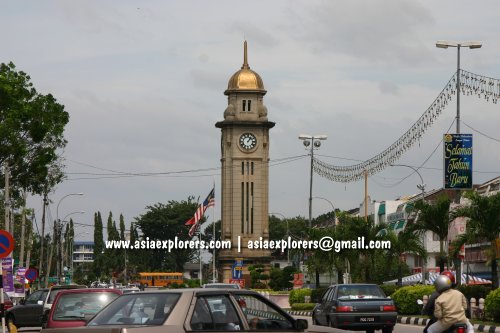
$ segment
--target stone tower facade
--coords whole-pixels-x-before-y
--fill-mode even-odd
[[[262,264],[268,273],[270,266],[270,250],[248,249],[247,245],[249,240],[268,239],[269,235],[268,203],[269,199],[269,130],[276,124],[268,120],[268,112],[263,100],[266,93],[262,79],[257,73],[250,69],[247,58],[247,44],[245,40],[244,47],[244,58],[242,67],[229,80],[227,89],[224,93],[228,98],[228,105],[224,113],[224,120],[216,123],[216,127],[221,129],[221,158],[222,170],[221,199],[222,203],[221,228],[222,239],[232,241],[232,250],[222,250],[219,254],[219,267],[222,271],[223,282],[227,282],[234,277],[234,265],[237,260],[243,260],[242,278],[249,279],[248,265]]]

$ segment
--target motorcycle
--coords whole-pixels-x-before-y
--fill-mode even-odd
[[[467,324],[463,323],[455,323],[455,324],[451,326],[451,327],[441,333],[466,333],[467,331]],[[423,306],[423,301],[420,299],[418,299],[416,303],[422,306]]]

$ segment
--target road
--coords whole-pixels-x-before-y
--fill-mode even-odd
[[[321,326],[312,325],[311,318],[309,317],[304,317],[294,316],[297,318],[307,319],[309,323],[309,327],[308,332],[317,333],[343,333],[354,332],[358,333],[361,331],[349,331],[337,329]],[[395,328],[393,332],[396,333],[419,333],[423,332],[424,326],[409,325],[403,324],[396,324]],[[381,330],[375,332],[381,333]]]

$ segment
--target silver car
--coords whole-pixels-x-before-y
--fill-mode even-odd
[[[79,328],[85,332],[108,333],[128,332],[132,333],[161,332],[182,333],[196,331],[224,332],[234,330],[240,330],[244,331],[255,330],[262,332],[301,332],[308,328],[307,320],[301,319],[295,319],[267,299],[256,292],[236,289],[176,289],[148,292],[124,294],[116,299],[89,321],[86,327]],[[42,333],[60,333],[58,329],[43,329]],[[67,328],[64,332],[79,332],[78,328],[71,329]]]

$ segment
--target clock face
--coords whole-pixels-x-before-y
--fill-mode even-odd
[[[257,141],[255,136],[253,134],[249,133],[245,133],[241,135],[239,141],[241,147],[246,150],[250,150],[256,147],[256,145]]]

